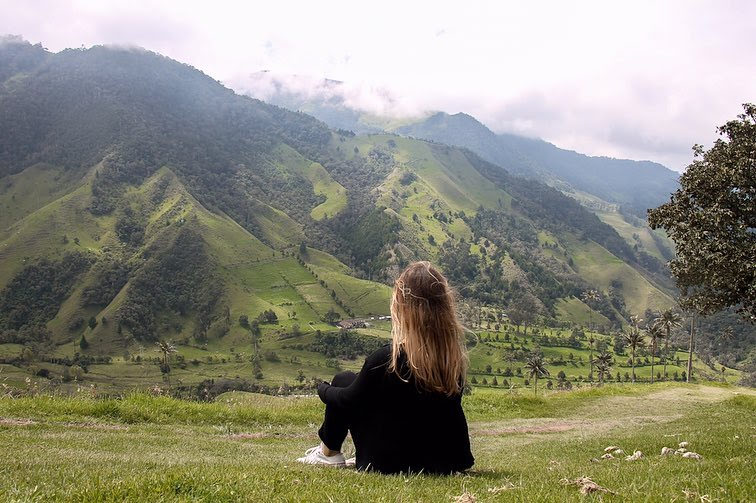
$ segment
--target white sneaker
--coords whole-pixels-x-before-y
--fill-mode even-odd
[[[349,468],[354,468],[356,464],[356,457],[352,457],[345,460],[345,466]]]
[[[345,459],[342,453],[339,453],[332,456],[327,456],[323,454],[321,445],[311,448],[306,451],[305,456],[297,459],[298,462],[306,464],[318,464],[334,466],[345,466]]]

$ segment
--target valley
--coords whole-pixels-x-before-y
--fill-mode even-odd
[[[462,321],[476,332],[470,345],[472,376],[524,386],[524,377],[502,375],[508,366],[515,373],[538,340],[522,337],[516,354],[506,354],[504,337],[514,337],[513,326],[502,321],[514,311],[525,313],[524,324],[560,339],[589,328],[608,340],[628,327],[632,314],[647,319],[675,306],[675,290],[664,267],[672,251],[665,235],[650,230],[643,219],[617,212],[609,201],[592,210],[548,184],[518,176],[466,149],[386,132],[358,135],[346,130],[332,130],[314,118],[239,95],[193,68],[151,52],[102,47],[53,53],[23,41],[0,46],[0,66],[12,61],[13,72],[0,89],[0,369],[7,382],[23,386],[27,377],[39,385],[74,387],[82,384],[110,392],[153,386],[195,388],[207,380],[237,380],[239,386],[277,388],[329,377],[337,368],[355,368],[366,351],[387,339],[390,328],[384,319],[370,328],[342,331],[334,325],[337,320],[388,315],[392,279],[412,260],[430,260],[440,265],[459,294]],[[555,377],[562,369],[571,383],[587,379],[585,341],[569,356],[541,345]],[[743,355],[727,359],[724,377],[712,370],[713,379],[733,379]],[[325,344],[345,346],[329,355],[313,350]],[[49,101],[61,105],[53,116],[39,113]],[[160,342],[172,344],[178,352],[159,356]],[[704,359],[716,369],[716,351]],[[626,372],[617,356],[614,374]]]

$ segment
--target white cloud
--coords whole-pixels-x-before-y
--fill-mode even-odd
[[[506,2],[294,2],[229,2],[167,1],[72,2],[0,0],[0,33],[20,34],[53,50],[104,43],[136,44],[195,66],[223,82],[268,69],[272,75],[308,75],[314,84],[324,77],[341,80],[347,102],[398,114],[428,109],[471,113],[495,130],[539,136],[567,148],[589,153],[660,161],[678,170],[689,162],[691,144],[711,142],[716,126],[738,114],[742,102],[756,100],[756,29],[756,3],[748,1]]]

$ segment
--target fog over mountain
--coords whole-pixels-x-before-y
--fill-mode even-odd
[[[293,110],[311,114],[334,128],[365,134],[388,132],[468,148],[487,160],[515,174],[543,181],[576,198],[594,209],[606,209],[611,205],[644,219],[646,210],[664,203],[677,187],[677,173],[658,163],[590,156],[560,148],[539,138],[532,138],[510,133],[495,133],[474,117],[465,113],[450,114],[443,112],[419,110],[404,104],[385,89],[364,87],[328,79],[318,79],[294,75],[284,76],[268,72],[260,72],[234,79],[229,85],[244,94]]]
[[[132,1],[115,5],[79,0],[64,3],[45,1],[15,2],[0,0],[0,33],[20,34],[34,43],[41,41],[52,50],[101,44],[123,44],[141,46],[190,64],[222,82],[230,82],[237,76],[268,70],[277,75],[305,75],[330,78],[372,91],[360,99],[371,112],[374,98],[388,92],[402,108],[471,114],[495,132],[542,138],[561,147],[590,155],[655,161],[680,172],[691,160],[693,143],[709,144],[715,137],[714,126],[739,113],[741,103],[752,100],[756,62],[754,20],[756,3],[744,1],[712,2],[579,2],[483,3],[461,10],[456,2],[435,2],[431,5],[388,1],[371,10],[369,22],[363,20],[351,2],[333,2],[326,6],[287,1],[264,4],[160,2]]]

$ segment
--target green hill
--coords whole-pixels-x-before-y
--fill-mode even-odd
[[[512,311],[522,299],[532,299],[529,324],[585,323],[586,316],[607,330],[625,327],[629,315],[673,306],[672,292],[660,259],[630,245],[627,239],[571,198],[539,182],[518,178],[464,149],[385,134],[356,136],[346,131],[335,132],[314,118],[239,96],[197,70],[148,51],[99,47],[50,53],[40,47],[16,41],[0,45],[0,50],[0,183],[0,347],[6,347],[0,368],[14,375],[43,367],[58,379],[74,366],[85,368],[97,383],[139,384],[160,379],[158,360],[157,340],[172,340],[180,347],[169,377],[193,383],[216,377],[254,379],[269,386],[298,376],[327,376],[337,367],[354,365],[354,358],[388,334],[388,322],[370,318],[387,314],[391,280],[410,261],[427,258],[440,264],[467,303],[484,305],[491,311]],[[356,316],[372,325],[358,330],[353,343],[323,352],[323,342],[338,331],[333,321]],[[588,289],[598,289],[602,298],[589,306],[575,302]],[[97,380],[97,365],[110,365]]]

